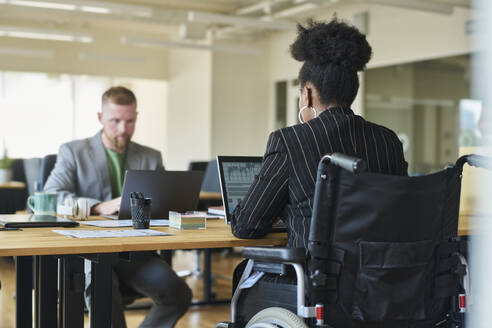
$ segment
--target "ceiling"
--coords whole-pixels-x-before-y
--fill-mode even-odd
[[[102,31],[109,34],[130,35],[126,40],[137,38],[162,42],[199,42],[212,39],[253,39],[266,33],[276,31],[291,30],[295,28],[295,21],[301,18],[316,14],[320,9],[335,5],[362,3],[401,7],[413,10],[428,11],[445,15],[451,14],[457,7],[470,8],[470,0],[298,0],[119,0],[0,0],[0,44],[3,37],[16,35],[6,33],[14,29],[26,29],[24,35],[37,30],[49,33],[59,31],[70,33],[98,33]],[[2,33],[2,27],[8,31]]]

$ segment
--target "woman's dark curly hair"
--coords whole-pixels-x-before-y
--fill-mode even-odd
[[[310,21],[306,26],[298,25],[298,37],[290,47],[290,51],[293,58],[304,63],[299,73],[299,80],[302,88],[309,80],[319,92],[322,103],[326,105],[333,103],[344,106],[350,106],[356,97],[359,86],[357,72],[364,69],[372,54],[372,50],[364,35],[354,27],[335,19],[328,23]]]

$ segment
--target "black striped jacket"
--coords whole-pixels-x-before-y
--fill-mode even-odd
[[[404,158],[402,145],[395,133],[388,128],[366,121],[360,116],[354,114],[350,108],[333,107],[306,123],[280,129],[270,134],[261,169],[243,200],[234,210],[231,220],[232,233],[239,238],[262,238],[279,215],[288,228],[288,247],[306,247],[309,233],[317,168],[318,163],[322,156],[328,153],[339,152],[364,159],[368,165],[368,171],[397,175],[406,175],[408,166]]]

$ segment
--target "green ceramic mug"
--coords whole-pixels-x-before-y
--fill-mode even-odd
[[[35,192],[34,195],[28,197],[27,202],[28,206],[35,215],[51,215],[56,216],[57,196],[57,192]]]

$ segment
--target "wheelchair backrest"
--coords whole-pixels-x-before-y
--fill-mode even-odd
[[[453,243],[457,234],[462,165],[456,165],[430,175],[414,177],[393,176],[369,173],[355,174],[321,161],[318,172],[309,242],[308,278],[309,284],[308,296],[313,303],[338,304],[327,308],[334,312],[326,317],[345,317],[348,327],[350,322],[436,321],[442,318],[449,308],[449,297],[458,293],[459,279],[450,272],[457,262],[451,257],[456,247]]]

